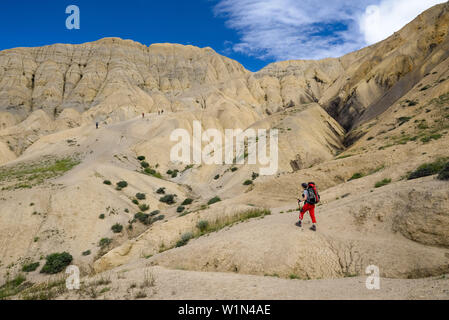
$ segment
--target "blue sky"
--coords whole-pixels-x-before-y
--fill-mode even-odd
[[[317,59],[332,56],[336,57],[383,39],[404,25],[422,11],[443,0],[330,0],[319,1],[305,0],[184,0],[180,1],[168,0],[161,1],[145,0],[112,1],[98,0],[42,0],[38,1],[26,0],[2,0],[0,4],[0,50],[22,46],[39,46],[56,43],[80,43],[97,40],[104,37],[118,37],[135,40],[146,45],[162,42],[190,44],[202,47],[210,46],[216,51],[240,62],[249,70],[256,71],[273,61],[292,59]],[[80,30],[69,30],[65,28],[66,7],[73,4],[80,8],[81,24]]]

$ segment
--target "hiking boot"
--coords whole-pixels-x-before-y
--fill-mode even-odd
[[[316,226],[314,225],[313,224],[311,228],[310,226],[310,230],[315,231],[316,231]]]
[[[298,227],[302,227],[302,222],[300,219],[296,224]]]

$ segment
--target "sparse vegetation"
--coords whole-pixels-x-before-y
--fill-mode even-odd
[[[193,201],[194,200],[190,198],[186,198],[181,204],[183,206],[190,205]]]
[[[179,213],[183,212],[185,209],[185,207],[183,206],[179,206],[176,211]]]
[[[40,264],[39,262],[34,262],[36,263],[31,263],[23,265],[22,270],[24,272],[32,272],[34,271],[38,268]]]
[[[239,212],[233,215],[227,216],[221,216],[212,221],[202,220],[197,223],[197,231],[193,236],[197,237],[213,232],[215,232],[224,228],[232,225],[238,222],[243,222],[250,219],[263,217],[269,215],[271,215],[271,211],[267,209],[250,209],[250,210]]]
[[[24,275],[18,274],[13,280],[7,281],[4,285],[0,287],[0,300],[16,295],[27,287],[26,283],[26,279]]]
[[[83,256],[87,256],[91,254],[91,250],[87,250],[83,252],[82,253]]]
[[[158,194],[165,194],[165,187],[161,187],[163,188],[159,188],[156,192]]]
[[[80,161],[71,157],[60,159],[48,158],[48,157],[39,161],[28,163],[21,163],[14,166],[5,166],[0,169],[0,182],[6,182],[7,186],[3,186],[2,190],[26,189],[43,183],[47,180],[58,177],[62,175],[80,163]]]
[[[140,165],[144,168],[147,169],[145,168],[149,168],[149,163],[145,161],[141,161]]]
[[[375,185],[375,188],[379,188],[382,187],[391,183],[392,179],[386,178],[382,180],[377,182]]]
[[[191,232],[187,232],[182,235],[180,240],[177,241],[176,246],[176,247],[180,247],[186,245],[193,237],[193,233]]]
[[[440,134],[428,134],[421,138],[421,140],[423,143],[427,143],[431,141],[432,140],[437,140],[441,138],[443,136]]]
[[[147,158],[144,156],[139,156],[138,155],[137,160],[142,161],[143,161]]]
[[[112,184],[110,180],[105,180],[102,182],[106,185],[111,185]]]
[[[156,178],[161,179],[162,179],[162,175],[158,172],[155,170],[151,168],[148,167],[143,170],[144,175],[145,174],[150,175]]]
[[[435,161],[431,163],[427,163],[423,164],[417,168],[417,169],[409,174],[407,178],[409,180],[416,179],[422,177],[433,175],[437,174],[445,168],[446,162],[447,160],[444,158],[440,158]]]
[[[120,181],[116,183],[117,187],[121,189],[126,188],[128,185],[129,184],[125,181]]]
[[[175,199],[175,195],[171,194],[167,194],[169,195],[166,195],[160,198],[159,201],[165,203],[169,205],[174,204],[176,202]]]
[[[205,232],[207,229],[209,225],[209,222],[206,220],[201,220],[197,223],[197,227],[200,231],[201,232]]]
[[[112,243],[112,239],[108,238],[102,238],[99,242],[99,247],[104,248],[108,246],[108,245]]]
[[[105,219],[105,214],[100,214],[99,217],[99,219],[103,219],[101,220]]]
[[[143,193],[137,193],[136,196],[137,199],[140,200],[144,200],[146,199],[146,195]]]
[[[350,178],[349,179],[348,181],[350,181],[362,178],[363,176],[364,178],[364,174],[357,172],[359,173],[352,174],[354,175]]]
[[[437,177],[440,180],[449,180],[449,162],[447,162],[444,167],[439,173]]]
[[[220,176],[218,173],[214,178],[214,180],[218,180]]]
[[[114,233],[118,233],[122,232],[123,228],[123,226],[121,224],[117,223],[115,224],[111,227],[111,229]]]
[[[155,216],[159,214],[161,212],[159,210],[155,210],[153,211],[148,215],[152,216]]]
[[[142,212],[148,211],[150,209],[149,205],[145,204],[141,204],[140,203],[139,208]]]
[[[411,117],[401,117],[397,119],[397,122],[399,123],[399,127],[400,126],[407,122],[411,120]]]
[[[221,200],[218,196],[214,196],[216,197],[210,199],[207,204],[210,205],[214,204],[215,203],[220,202]]]
[[[147,214],[141,212],[139,212],[135,214],[134,218],[141,222],[142,224],[147,225],[151,224],[151,221],[150,216],[151,215]]]
[[[251,180],[245,180],[243,183],[243,185],[252,185],[253,183],[253,181]]]
[[[42,268],[40,272],[43,273],[50,274],[54,274],[58,273],[62,271],[72,262],[73,258],[70,254],[66,252],[61,252],[63,253],[55,253],[51,254],[46,257],[46,263]]]

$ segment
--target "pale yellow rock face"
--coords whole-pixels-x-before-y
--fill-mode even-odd
[[[307,288],[307,298],[352,298],[446,298],[449,249],[449,183],[434,175],[408,180],[409,174],[425,163],[447,163],[449,146],[449,4],[441,4],[426,11],[387,40],[336,59],[276,62],[255,73],[208,48],[168,44],[143,45],[130,40],[108,38],[80,45],[59,44],[37,48],[17,48],[0,52],[0,287],[8,275],[19,274],[24,264],[40,261],[42,267],[46,254],[69,251],[85,280],[111,277],[113,287],[108,298],[135,298],[131,286],[152,271],[156,274],[157,292],[147,298],[247,298],[259,283],[258,299],[299,298],[298,288]],[[180,142],[170,138],[175,129],[183,129],[192,139],[194,122],[200,121],[202,133],[211,128],[224,135],[227,129],[276,131],[278,166],[273,175],[257,175],[264,166],[260,163],[192,164],[172,160],[171,149]],[[316,208],[318,232],[309,231],[310,221],[306,214],[303,230],[296,227],[301,182],[316,181],[322,200]],[[231,223],[209,234],[199,235],[198,221],[214,224],[250,209],[270,209],[271,215]],[[388,289],[372,295],[364,288],[366,266],[377,265]],[[47,282],[49,278],[38,271],[27,273],[27,280],[36,283]],[[188,232],[199,236],[180,247],[175,246]],[[223,144],[206,155],[225,154],[228,150]],[[68,292],[62,297],[87,298],[81,293]],[[163,195],[173,195],[174,203],[163,203]],[[124,229],[115,234],[112,225],[121,224]],[[128,187],[117,188],[118,181],[127,181]],[[63,159],[77,162],[67,169]],[[209,146],[207,137],[201,143],[201,150]],[[192,140],[180,144],[189,148]],[[222,201],[208,203],[216,196]],[[436,276],[432,279],[404,280]]]

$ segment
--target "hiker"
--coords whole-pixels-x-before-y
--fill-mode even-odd
[[[96,122],[96,129],[100,128],[99,127],[99,122]]]
[[[311,217],[312,221],[312,226],[309,230],[316,231],[315,205],[320,201],[320,197],[317,191],[315,183],[311,182],[307,183],[301,183],[304,190],[302,194],[302,198],[304,202],[302,209],[300,210],[299,221],[297,224],[300,227],[302,227],[302,221],[305,213],[308,211]],[[299,205],[302,200],[298,199]]]
[[[144,118],[145,114],[143,112],[142,114],[142,118]]]

